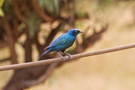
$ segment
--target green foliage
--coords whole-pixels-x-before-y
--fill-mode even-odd
[[[59,15],[59,12],[60,0],[53,0],[54,2],[54,7],[56,15]]]
[[[2,8],[4,12],[4,14],[10,15],[14,13],[13,10],[13,6],[11,5],[13,5],[11,0],[5,0],[4,3],[3,7]]]
[[[110,3],[113,3],[115,0],[101,0],[99,3],[101,3],[101,5],[105,6],[110,5]],[[117,0],[116,1],[117,1]]]
[[[87,15],[87,13],[83,11],[78,11],[80,12],[76,12],[76,13],[78,17],[86,17]]]
[[[81,21],[77,21],[79,22],[76,22],[76,26],[79,28],[82,28],[83,27],[83,23]]]
[[[4,13],[2,9],[2,6],[4,2],[4,0],[0,0],[0,16],[4,16]]]
[[[38,4],[42,10],[43,8],[44,10],[45,4],[45,0],[37,0]]]
[[[29,15],[29,17],[26,17],[25,20],[27,23],[29,27],[29,33],[31,38],[33,38],[33,37],[37,31],[38,30],[39,30],[41,22],[41,20],[39,16],[34,12],[30,12]]]
[[[1,8],[4,2],[4,0],[0,0],[0,8]]]
[[[3,10],[0,8],[0,16],[4,16]]]
[[[41,8],[44,9],[46,6],[47,11],[52,15],[58,16],[59,14],[59,12],[60,0],[37,0],[38,3]]]

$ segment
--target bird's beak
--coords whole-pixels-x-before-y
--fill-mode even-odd
[[[81,30],[79,33],[83,33]]]

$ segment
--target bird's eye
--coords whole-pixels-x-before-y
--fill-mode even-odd
[[[77,33],[77,31],[74,32]]]

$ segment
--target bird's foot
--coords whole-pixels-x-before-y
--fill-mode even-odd
[[[64,60],[65,62],[65,58],[64,57],[60,57]]]
[[[58,52],[57,53],[65,62],[65,58]]]
[[[71,62],[72,59],[72,56],[68,53],[63,52],[65,53],[64,54],[68,56]]]

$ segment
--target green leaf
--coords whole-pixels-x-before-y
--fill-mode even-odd
[[[4,0],[0,0],[0,16],[4,16],[4,13],[1,7],[3,6]]]
[[[3,10],[0,8],[0,16],[4,16]]]
[[[0,0],[0,8],[1,8],[4,2],[4,0]]]

